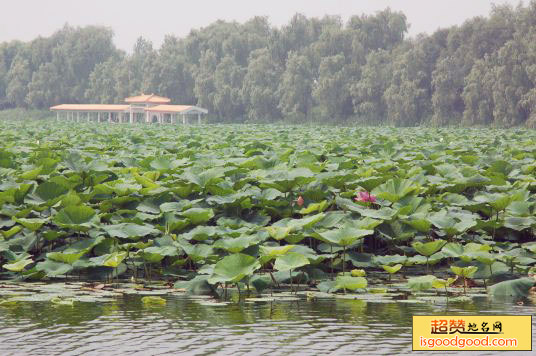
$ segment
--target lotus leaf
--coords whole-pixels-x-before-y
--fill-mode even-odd
[[[240,253],[236,253],[225,257],[216,263],[213,275],[207,281],[212,284],[226,282],[235,283],[240,281],[244,278],[253,274],[255,270],[260,269],[260,263],[254,257]]]
[[[279,271],[286,271],[296,269],[304,266],[310,263],[308,259],[303,255],[299,253],[293,252],[289,252],[285,254],[278,256],[275,261],[274,268]]]

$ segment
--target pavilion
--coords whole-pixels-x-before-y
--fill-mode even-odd
[[[50,110],[56,112],[58,122],[62,118],[73,121],[90,121],[116,123],[135,123],[139,122],[148,123],[176,123],[181,120],[183,125],[189,122],[188,118],[196,114],[198,123],[201,123],[201,115],[208,114],[208,110],[196,106],[188,105],[170,105],[170,99],[153,94],[148,95],[143,94],[141,95],[127,98],[124,100],[126,104],[63,104],[50,107]]]

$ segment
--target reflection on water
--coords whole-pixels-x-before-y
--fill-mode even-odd
[[[77,303],[73,306],[56,306],[48,302],[19,303],[12,306],[0,306],[0,355],[169,355],[180,354],[203,355],[312,355],[316,354],[335,355],[374,354],[397,355],[411,353],[411,315],[419,314],[534,314],[534,307],[494,303],[484,298],[472,303],[444,305],[370,302],[361,300],[329,299],[244,303],[238,303],[221,306],[208,306],[200,304],[200,299],[183,296],[167,297],[167,305],[159,307],[143,307],[139,296],[126,296],[111,303]]]

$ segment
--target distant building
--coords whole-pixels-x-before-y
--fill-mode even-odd
[[[90,121],[116,123],[174,123],[181,122],[186,125],[189,121],[188,118],[193,115],[197,116],[198,123],[201,123],[201,115],[208,113],[208,110],[199,107],[188,105],[170,105],[170,99],[153,94],[148,95],[143,94],[141,95],[127,98],[124,100],[127,104],[122,105],[108,104],[63,104],[50,107],[50,110],[56,112],[58,120],[65,119],[75,121]]]

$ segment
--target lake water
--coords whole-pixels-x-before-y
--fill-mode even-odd
[[[361,354],[402,355],[411,353],[411,316],[415,314],[535,314],[534,305],[517,305],[513,303],[496,303],[485,298],[476,298],[471,302],[444,305],[356,300],[334,298],[309,300],[303,296],[297,300],[281,300],[269,302],[235,302],[221,306],[207,305],[207,299],[179,295],[165,296],[166,306],[143,306],[140,295],[127,295],[110,302],[77,302],[72,306],[56,305],[49,302],[28,302],[0,306],[0,355],[219,355],[350,355]],[[511,353],[520,356],[523,352]]]

